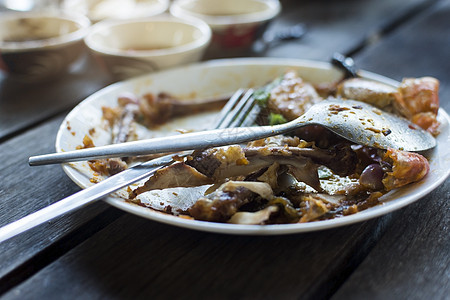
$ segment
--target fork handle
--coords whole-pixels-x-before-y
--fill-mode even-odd
[[[0,243],[19,234],[71,211],[81,208],[124,187],[150,176],[159,169],[173,162],[172,155],[168,155],[146,162],[128,169],[106,179],[86,189],[80,191],[74,194],[33,213],[0,228]],[[181,153],[183,156],[185,153]]]
[[[144,155],[189,150],[196,150],[211,147],[222,146],[241,143],[284,133],[292,129],[289,122],[282,125],[270,126],[231,128],[199,132],[185,134],[177,136],[162,137],[158,138],[123,143],[65,152],[35,156],[29,158],[29,164],[32,166],[48,164],[53,164],[93,159],[117,157],[137,156]]]

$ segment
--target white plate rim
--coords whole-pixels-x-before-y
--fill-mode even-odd
[[[388,205],[382,204],[348,216],[327,220],[305,223],[262,225],[247,225],[209,222],[182,218],[130,203],[114,197],[106,197],[104,200],[111,205],[130,213],[155,221],[184,228],[209,232],[240,235],[278,235],[308,232],[334,228],[369,220],[390,213],[406,206],[420,199],[435,189],[446,180],[450,173],[450,158],[448,154],[443,159],[445,164],[443,172],[434,180],[425,184],[418,183],[412,185],[414,190],[415,185],[419,185],[415,192],[402,197],[401,201],[390,200]],[[253,64],[270,65],[287,65],[323,68],[332,68],[330,64],[326,62],[286,58],[235,58],[231,59],[222,59],[203,62],[146,75],[113,84],[98,91],[85,99],[70,112],[63,121],[58,131],[55,145],[57,150],[61,152],[61,141],[66,131],[66,122],[81,111],[84,103],[94,100],[113,91],[119,90],[125,87],[158,75],[164,72],[182,72],[192,67],[206,68],[220,66]],[[450,118],[444,110],[440,108],[439,115],[440,119],[445,125],[444,130],[438,138],[438,145],[450,147],[450,139],[449,128]],[[360,74],[365,77],[393,85],[398,85],[398,81],[367,71],[361,71]],[[62,167],[65,173],[77,184],[83,188],[87,187],[80,181],[79,174],[70,166],[64,163]]]

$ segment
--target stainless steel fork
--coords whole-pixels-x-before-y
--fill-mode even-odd
[[[27,230],[35,227],[45,222],[69,212],[83,207],[122,188],[149,177],[161,168],[170,165],[173,161],[172,157],[176,154],[170,154],[132,167],[122,172],[108,178],[92,186],[61,200],[42,209],[12,223],[0,228],[0,243]],[[213,124],[212,129],[217,129],[231,127],[238,127],[246,118],[249,113],[255,107],[252,95],[253,91],[240,89],[233,95],[218,115],[217,121]],[[187,151],[176,155],[188,155],[192,151]]]

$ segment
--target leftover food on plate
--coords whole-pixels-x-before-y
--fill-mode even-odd
[[[186,218],[206,221],[245,224],[269,224],[309,222],[335,218],[353,214],[381,203],[379,199],[388,192],[420,180],[426,176],[430,168],[427,158],[420,154],[390,148],[385,150],[354,144],[319,126],[308,126],[284,135],[253,141],[244,145],[235,145],[199,150],[187,156],[174,156],[174,163],[159,170],[138,187],[129,187],[129,201],[146,207],[140,196],[150,191],[180,187],[189,188],[206,186],[205,191],[186,209],[176,209],[169,203],[161,203],[159,210]],[[438,91],[440,82],[430,77],[404,79],[398,88],[382,83],[360,78],[347,79],[340,82],[317,85],[306,82],[293,71],[289,71],[253,93],[259,108],[254,126],[283,123],[299,117],[313,105],[330,97],[359,100],[406,118],[434,135],[439,134],[439,123],[436,118],[439,105]],[[136,124],[154,130],[180,115],[194,114],[207,109],[216,110],[225,103],[225,99],[213,99],[206,105],[180,101],[165,91],[157,95],[149,93],[141,96],[125,95],[118,98],[118,107],[103,107],[103,117],[111,133],[111,144],[137,139]],[[138,160],[155,158],[155,155],[135,158],[100,159],[89,162],[91,168],[100,175],[111,176],[127,168]],[[93,142],[87,134],[81,147],[95,147]]]

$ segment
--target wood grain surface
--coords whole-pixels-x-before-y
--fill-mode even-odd
[[[448,180],[436,190],[404,209],[373,220],[350,226],[312,233],[271,237],[235,236],[198,232],[157,223],[122,212],[101,202],[43,225],[0,245],[0,295],[2,299],[243,299],[321,299],[333,297],[337,299],[445,299],[450,292],[449,259],[449,188]],[[239,55],[301,58],[328,61],[334,52],[352,54],[359,67],[397,79],[407,76],[435,76],[441,80],[441,104],[450,112],[448,48],[450,41],[450,0],[411,0],[405,1],[387,0],[297,1],[282,1],[284,11],[267,29],[276,31],[301,22],[307,24],[308,32],[301,40],[282,43],[262,53],[247,52]],[[31,155],[53,151],[57,129],[67,112],[88,95],[111,82],[110,78],[88,57],[65,76],[44,85],[15,83],[0,74],[0,152],[4,161],[0,170],[0,227],[79,190],[58,166],[28,167],[27,158]],[[228,56],[219,52],[215,57]]]
[[[85,98],[94,92],[112,82],[108,75],[103,70],[96,66],[95,62],[89,54],[85,53],[77,64],[71,69],[56,78],[35,82],[25,82],[11,78],[5,75],[0,73],[0,141],[4,140],[23,130],[39,124],[46,120],[72,108]]]
[[[443,185],[419,201],[393,214],[393,223],[362,264],[346,282],[336,295],[335,299],[430,299],[448,299],[450,292],[450,239],[449,235],[450,217],[450,183],[448,179]],[[426,11],[418,18],[394,32],[380,43],[363,51],[362,55],[356,57],[356,61],[362,65],[372,66],[378,72],[405,74],[412,77],[430,75],[441,79],[440,99],[442,107],[449,111],[450,107],[450,63],[446,62],[450,47],[450,31],[440,30],[436,28],[450,28],[450,1],[445,1]],[[385,53],[382,63],[374,64],[373,57],[379,52]],[[405,53],[396,45],[400,44],[408,49],[415,49]],[[450,160],[450,148],[445,158]],[[433,55],[429,55],[432,48]]]
[[[0,145],[3,161],[1,173],[9,175],[1,177],[0,186],[1,195],[0,204],[0,227],[9,223],[74,193],[80,190],[66,175],[59,166],[45,166],[41,168],[32,168],[27,165],[28,157],[36,153],[42,153],[53,151],[54,137],[62,118],[58,117],[35,129],[31,130]],[[15,238],[0,244],[0,292],[4,292],[13,283],[29,275],[37,268],[36,255],[41,260],[41,252],[48,251],[63,238],[74,234],[83,224],[90,223],[92,227],[84,238],[89,237],[99,225],[104,226],[116,217],[117,213],[98,218],[101,213],[109,210],[115,210],[101,201],[94,205],[50,222],[23,234]],[[73,244],[76,240],[72,235],[71,241],[64,241]],[[49,137],[47,141],[43,140],[43,136]],[[57,247],[67,247],[64,245],[60,245]],[[55,258],[49,256],[50,261]]]

